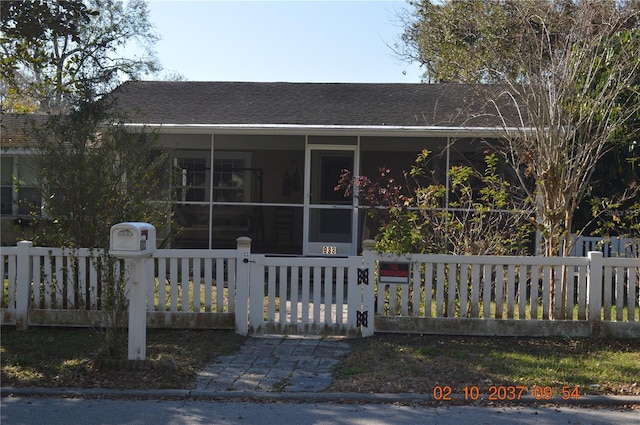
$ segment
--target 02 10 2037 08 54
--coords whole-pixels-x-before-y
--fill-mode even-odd
[[[527,387],[521,386],[490,386],[488,389],[488,394],[481,394],[479,387],[475,386],[464,386],[461,394],[454,394],[451,386],[435,386],[433,390],[433,396],[436,401],[450,401],[457,400],[474,401],[485,398],[490,401],[519,401],[523,396],[528,395]],[[550,401],[559,394],[560,398],[565,401],[573,398],[578,400],[580,395],[578,387],[566,386],[561,387],[559,391],[555,392],[552,386],[533,386],[532,395],[535,400],[539,400]]]

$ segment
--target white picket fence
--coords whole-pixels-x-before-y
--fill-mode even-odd
[[[629,238],[616,237],[604,238],[597,236],[587,236],[571,234],[570,238],[571,248],[569,256],[576,257],[586,256],[589,251],[599,251],[603,253],[604,257],[621,258],[640,258],[640,240]],[[536,241],[536,252],[543,252],[538,239]]]
[[[21,329],[31,326],[103,326],[102,311],[107,289],[103,274],[102,254],[99,250],[32,247],[31,242],[20,242],[17,247],[2,247],[0,251],[0,276],[3,276],[4,290],[0,299],[2,324],[14,324]],[[147,284],[147,322],[149,327],[204,328],[235,328],[236,274],[236,263],[239,250],[158,250],[148,264],[150,280]],[[116,269],[123,267],[122,261],[114,263]]]
[[[249,238],[239,238],[237,250],[158,250],[148,264],[146,316],[148,327],[235,329],[240,334],[260,335],[264,333],[370,335],[375,331],[461,334],[470,335],[503,335],[640,336],[640,258],[604,258],[601,252],[589,252],[587,256],[565,258],[378,254],[373,250],[373,241],[365,241],[363,255],[344,258],[314,258],[274,257],[252,254]],[[101,326],[104,291],[103,271],[97,251],[33,247],[28,241],[14,247],[2,247],[0,251],[0,276],[4,277],[0,303],[2,324],[25,329],[29,326]],[[378,278],[380,262],[408,263],[410,272],[405,283],[381,283]],[[565,288],[560,284],[563,273],[567,275]],[[115,267],[125,267],[120,261]]]
[[[213,328],[211,327],[234,328],[236,295],[237,250],[158,250],[153,257],[154,271],[152,275],[153,284],[148,284],[147,300],[154,300],[147,303],[147,318],[154,327]]]
[[[376,330],[394,332],[408,332],[505,335],[570,335],[583,336],[610,332],[609,328],[615,320],[620,335],[640,336],[640,260],[631,258],[604,258],[601,252],[591,252],[585,257],[551,257],[412,255],[378,254],[377,259],[381,261],[410,264],[410,275],[407,283],[377,285]],[[566,276],[564,288],[562,282],[563,272]]]
[[[362,287],[358,283],[357,273],[362,266],[362,257],[358,256],[330,259],[320,258],[267,257],[263,255],[253,255],[251,266],[249,329],[251,334],[334,334],[356,336],[360,328],[357,317],[362,308]]]

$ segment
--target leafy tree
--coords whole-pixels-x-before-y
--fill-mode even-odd
[[[571,249],[569,238],[576,210],[593,191],[592,177],[600,162],[617,144],[634,140],[630,134],[638,129],[640,73],[639,68],[640,34],[638,28],[638,13],[640,3],[557,0],[548,2],[494,1],[482,0],[435,2],[424,0],[413,2],[414,15],[405,21],[406,29],[403,38],[407,56],[426,65],[429,80],[438,81],[489,82],[501,84],[504,88],[499,99],[487,90],[487,100],[496,106],[496,114],[503,119],[504,126],[519,131],[505,133],[503,154],[520,178],[521,185],[536,202],[538,225],[545,239],[545,253],[555,256],[564,238],[564,254]],[[505,99],[516,108],[517,121],[509,121],[511,113],[502,108]],[[524,179],[534,179],[537,184],[531,191]],[[623,191],[624,196],[635,194]]]
[[[577,220],[582,220],[588,230],[605,237],[618,236],[640,238],[640,199],[638,195],[640,187],[640,108],[637,108],[635,114],[624,125],[619,138],[626,140],[621,143],[615,143],[599,162],[595,168],[587,199],[583,201],[578,212]],[[622,96],[621,105],[628,97],[635,97],[637,102],[638,92]],[[640,72],[630,89],[640,87]]]
[[[640,144],[632,143],[618,147],[607,153],[594,172],[594,180],[588,201],[588,209],[585,205],[578,212],[577,220],[587,223],[587,229],[592,233],[602,235],[605,239],[615,236],[640,238],[640,201],[637,196],[638,186],[640,179]],[[619,194],[622,188],[624,192]]]
[[[410,171],[405,174],[405,186],[401,185],[389,175],[390,169],[380,168],[380,177],[375,181],[365,176],[352,177],[348,172],[344,173],[336,189],[344,191],[347,196],[356,188],[357,195],[362,204],[371,207],[368,214],[381,225],[376,238],[378,250],[386,252],[449,253],[463,255],[494,255],[521,254],[527,251],[532,227],[529,222],[529,215],[508,183],[498,175],[498,157],[494,154],[485,154],[485,170],[479,171],[468,165],[452,166],[449,171],[450,187],[435,182],[428,151],[424,150],[417,157]]]
[[[412,0],[408,4],[414,9],[403,17],[405,29],[401,39],[403,43],[398,47],[400,55],[411,61],[417,61],[426,67],[425,79],[432,82],[493,82],[500,79],[496,74],[503,74],[517,77],[521,71],[517,60],[518,49],[513,47],[521,41],[516,38],[518,33],[517,22],[513,17],[514,2],[500,2],[489,0],[454,0],[443,2]]]
[[[102,322],[97,325],[104,344],[100,357],[119,358],[126,356],[128,299],[127,292],[128,270],[108,253],[111,225],[125,221],[143,221],[151,223],[162,233],[171,222],[172,210],[168,154],[157,149],[157,134],[141,131],[132,133],[120,122],[112,122],[118,118],[104,102],[88,102],[79,105],[67,114],[50,116],[44,128],[34,126],[33,133],[39,142],[30,155],[34,169],[39,171],[38,184],[44,204],[41,210],[33,210],[34,243],[43,246],[61,246],[69,248],[95,248],[93,260],[101,278],[97,293]],[[72,255],[70,259],[73,272],[69,276],[76,288],[88,281],[81,274],[77,259]],[[170,231],[165,241],[173,234]]]
[[[520,130],[516,137],[505,137],[505,155],[514,168],[523,171],[519,176],[530,174],[536,181],[535,191],[530,194],[538,200],[538,220],[545,239],[545,252],[551,256],[559,251],[560,240],[564,239],[564,256],[570,251],[569,234],[573,227],[573,217],[580,203],[590,193],[593,174],[601,159],[613,148],[629,122],[637,115],[640,108],[640,96],[638,91],[640,80],[640,34],[637,29],[627,30],[618,19],[603,25],[587,24],[595,18],[592,11],[583,9],[582,26],[577,26],[561,46],[549,45],[548,36],[538,39],[532,36],[532,44],[536,39],[540,57],[547,56],[552,58],[543,74],[534,68],[535,59],[531,58],[530,71],[524,83],[507,81],[505,94],[518,102],[522,120],[504,124],[516,126]]]
[[[143,0],[93,0],[77,1],[55,0],[37,0],[33,1],[0,1],[0,23],[3,58],[0,62],[0,74],[5,84],[3,97],[19,104],[37,102],[39,112],[58,113],[67,110],[81,99],[85,100],[96,99],[112,90],[124,77],[135,78],[146,72],[154,72],[159,70],[151,47],[157,38],[149,21],[147,5]],[[141,57],[121,57],[121,50],[135,42],[142,51]]]
[[[160,229],[165,228],[170,219],[170,176],[168,155],[157,148],[157,134],[145,132],[130,132],[122,122],[104,126],[104,122],[113,121],[113,115],[102,102],[82,104],[78,109],[64,115],[51,116],[44,129],[36,130],[35,134],[39,142],[31,156],[35,170],[39,172],[39,185],[44,201],[42,216],[37,210],[36,221],[35,242],[41,245],[93,248],[107,248],[109,244],[109,229],[114,224],[125,221],[143,221],[152,223]]]
[[[627,137],[640,112],[640,56],[639,3],[556,0],[547,2],[498,2],[475,1],[467,14],[456,0],[437,4],[424,0],[418,4],[416,24],[409,26],[405,38],[427,68],[430,77],[436,81],[468,81],[500,83],[504,88],[501,98],[486,96],[505,126],[503,154],[516,172],[521,185],[535,201],[537,225],[544,238],[545,254],[554,256],[561,250],[567,256],[571,248],[570,234],[575,213],[581,203],[590,193],[594,171],[606,154]],[[558,282],[565,299],[567,273],[564,269],[561,277],[554,276],[551,290],[553,299]],[[516,119],[501,107],[506,98],[517,111]],[[533,191],[523,182],[532,178],[536,183]],[[560,308],[561,317],[565,312],[564,303]],[[487,24],[496,21],[496,28]]]
[[[123,125],[124,119],[104,98],[124,77],[132,78],[158,69],[150,47],[157,39],[148,20],[147,6],[143,0],[90,0],[78,1],[56,0],[6,1],[0,3],[0,23],[3,58],[0,62],[3,108],[11,112],[40,112],[49,116],[44,127],[34,122],[31,133],[39,143],[30,154],[34,169],[39,173],[38,184],[45,205],[33,212],[34,240],[36,244],[74,248],[96,248],[94,260],[101,276],[101,286],[98,290],[104,340],[104,356],[121,358],[126,352],[127,270],[108,254],[110,225],[124,221],[144,221],[152,223],[162,231],[171,221],[170,180],[168,157],[156,148],[157,135],[143,131],[131,132]],[[142,48],[142,57],[121,57],[121,50],[135,42]],[[74,287],[85,281],[72,256]]]
[[[396,47],[398,53],[407,60],[420,62],[426,69],[425,79],[432,82],[498,83],[505,80],[522,81],[531,71],[531,65],[543,71],[553,64],[551,52],[539,56],[539,45],[531,43],[531,38],[545,37],[554,49],[562,47],[562,43],[574,30],[573,26],[582,24],[580,14],[589,9],[594,12],[594,24],[618,17],[624,20],[626,25],[633,25],[635,21],[634,14],[640,10],[640,3],[632,1],[612,2],[564,0],[534,1],[508,0],[450,0],[444,1],[422,0],[409,0],[410,9],[400,18],[405,28],[400,42]],[[532,64],[527,62],[532,58],[536,61]]]

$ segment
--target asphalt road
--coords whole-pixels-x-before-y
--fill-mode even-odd
[[[460,406],[429,407],[419,406],[403,406],[391,404],[353,404],[276,402],[258,403],[221,401],[163,400],[125,400],[54,398],[2,397],[0,404],[0,423],[8,425],[62,425],[85,424],[100,425],[143,425],[247,424],[274,425],[293,424],[398,425],[431,424],[448,425],[457,424],[492,425],[515,424],[607,424],[640,424],[640,411],[605,408],[522,406],[496,407]]]

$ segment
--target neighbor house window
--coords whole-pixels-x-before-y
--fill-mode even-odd
[[[14,191],[13,184],[13,157],[1,157],[0,169],[0,213],[3,215],[13,215],[13,195]]]
[[[16,198],[17,216],[28,216],[33,212],[39,213],[42,205],[42,200],[40,190],[37,185],[37,173],[33,167],[26,158],[20,158],[18,162],[18,175],[16,193]]]
[[[1,158],[0,171],[0,213],[4,215],[27,217],[33,212],[40,212],[42,201],[35,171],[30,165],[28,159],[24,157],[19,157],[4,156]]]

